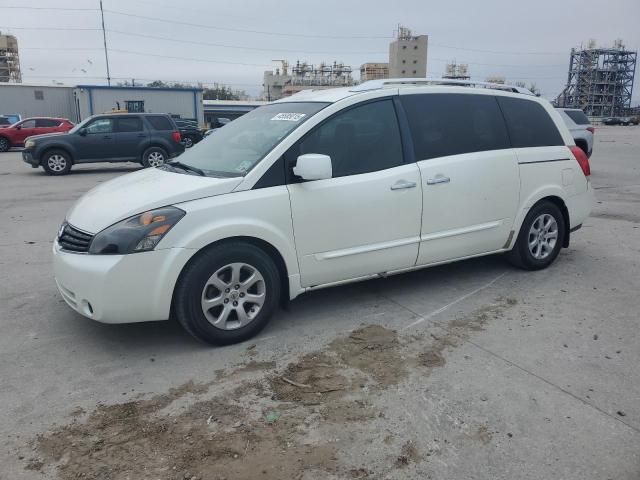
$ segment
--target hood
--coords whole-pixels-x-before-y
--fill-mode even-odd
[[[38,135],[33,135],[26,138],[34,140],[40,139],[43,139],[51,137],[57,137],[63,135],[68,135],[68,133],[66,132],[53,132],[51,133],[42,134]]]
[[[75,227],[94,234],[121,220],[154,208],[178,204],[182,202],[229,193],[242,182],[243,177],[225,178],[203,177],[187,174],[177,173],[154,168],[149,168],[115,178],[94,188],[82,196],[67,213],[66,220]]]

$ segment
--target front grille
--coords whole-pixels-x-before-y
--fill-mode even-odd
[[[62,229],[58,237],[58,243],[63,250],[79,253],[87,253],[91,242],[94,236],[92,235],[77,229],[69,224],[65,224]]]

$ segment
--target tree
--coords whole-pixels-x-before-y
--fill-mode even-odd
[[[528,88],[534,95],[539,96],[541,95],[541,91],[540,90],[537,86],[536,83],[532,82],[529,86]]]
[[[167,84],[164,82],[160,80],[156,80],[147,84],[147,87],[158,88],[167,87]]]
[[[239,96],[237,92],[232,91],[231,88],[223,85],[214,84],[214,88],[205,88],[203,95],[203,99],[208,100],[239,100]]]

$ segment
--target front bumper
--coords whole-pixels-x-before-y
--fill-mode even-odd
[[[22,158],[24,162],[30,165],[34,168],[37,168],[39,165],[38,159],[34,158],[33,152],[30,150],[23,150],[22,153]]]
[[[93,255],[72,253],[62,250],[55,240],[53,247],[53,260],[55,280],[61,295],[69,306],[86,317],[104,323],[130,323],[168,319],[170,310],[173,292],[177,279],[184,266],[196,251],[191,249],[173,248],[127,255]]]

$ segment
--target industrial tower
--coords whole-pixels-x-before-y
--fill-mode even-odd
[[[18,43],[16,37],[12,35],[5,35],[0,32],[0,82],[11,82],[20,83],[22,80],[20,67],[18,48]]]
[[[625,115],[625,110],[631,108],[631,102],[637,55],[637,51],[626,50],[621,40],[617,40],[612,48],[595,48],[595,42],[590,42],[587,49],[571,49],[567,86],[557,98],[555,104],[560,107],[581,108],[590,117],[618,116]]]

